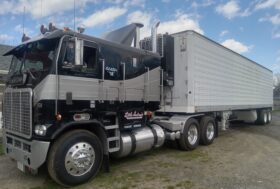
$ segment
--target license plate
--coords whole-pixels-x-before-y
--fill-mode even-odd
[[[22,164],[24,163],[18,162],[17,163],[17,168],[23,172],[25,172],[25,168],[24,170],[25,166]]]

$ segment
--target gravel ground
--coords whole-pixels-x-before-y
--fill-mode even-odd
[[[166,188],[170,189],[174,188],[211,189],[273,189],[280,188],[280,112],[273,112],[273,121],[270,125],[264,126],[260,126],[241,124],[233,124],[228,131],[222,132],[212,145],[208,146],[200,146],[195,150],[191,152],[185,152],[169,147],[164,147],[151,152],[119,160],[111,160],[112,168],[110,173],[101,172],[95,179],[88,183],[77,188],[89,189],[96,188]],[[16,169],[16,163],[4,156],[0,156],[0,189],[13,188],[52,189],[60,187],[51,181],[46,172],[46,167],[41,169],[38,176],[34,176],[22,173]]]

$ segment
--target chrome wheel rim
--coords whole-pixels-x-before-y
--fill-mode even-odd
[[[198,136],[198,131],[196,125],[192,124],[193,125],[190,125],[188,132],[188,140],[191,145],[193,145],[197,142]]]
[[[264,123],[267,123],[267,113],[264,113]]]
[[[211,122],[210,121],[207,125],[206,136],[208,140],[212,140],[214,136],[214,124]]]
[[[271,116],[271,112],[268,112],[268,122],[270,122],[272,117]]]
[[[72,146],[68,151],[65,158],[65,167],[68,173],[73,176],[81,176],[89,172],[91,169],[95,161],[95,152],[91,145],[89,143],[85,142],[79,142]]]

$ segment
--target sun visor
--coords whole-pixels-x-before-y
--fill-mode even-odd
[[[63,32],[62,30],[56,30],[52,32],[48,32],[43,35],[40,35],[30,39],[13,48],[4,54],[2,55],[4,56],[8,56],[13,54],[21,48],[26,44],[33,42],[42,40],[46,39],[50,39],[57,38],[61,36]]]

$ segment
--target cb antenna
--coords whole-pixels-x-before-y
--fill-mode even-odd
[[[25,32],[25,5],[24,7],[23,18],[22,22],[24,23],[22,23],[23,35]]]
[[[74,23],[74,28],[73,28],[75,32],[76,22],[75,24],[76,12],[76,0],[73,0],[74,2],[73,1],[74,5],[74,13],[73,11],[74,17],[74,22],[73,25]]]
[[[42,18],[42,14],[43,16],[42,10],[43,2],[42,1],[44,0],[41,0],[41,20]]]

